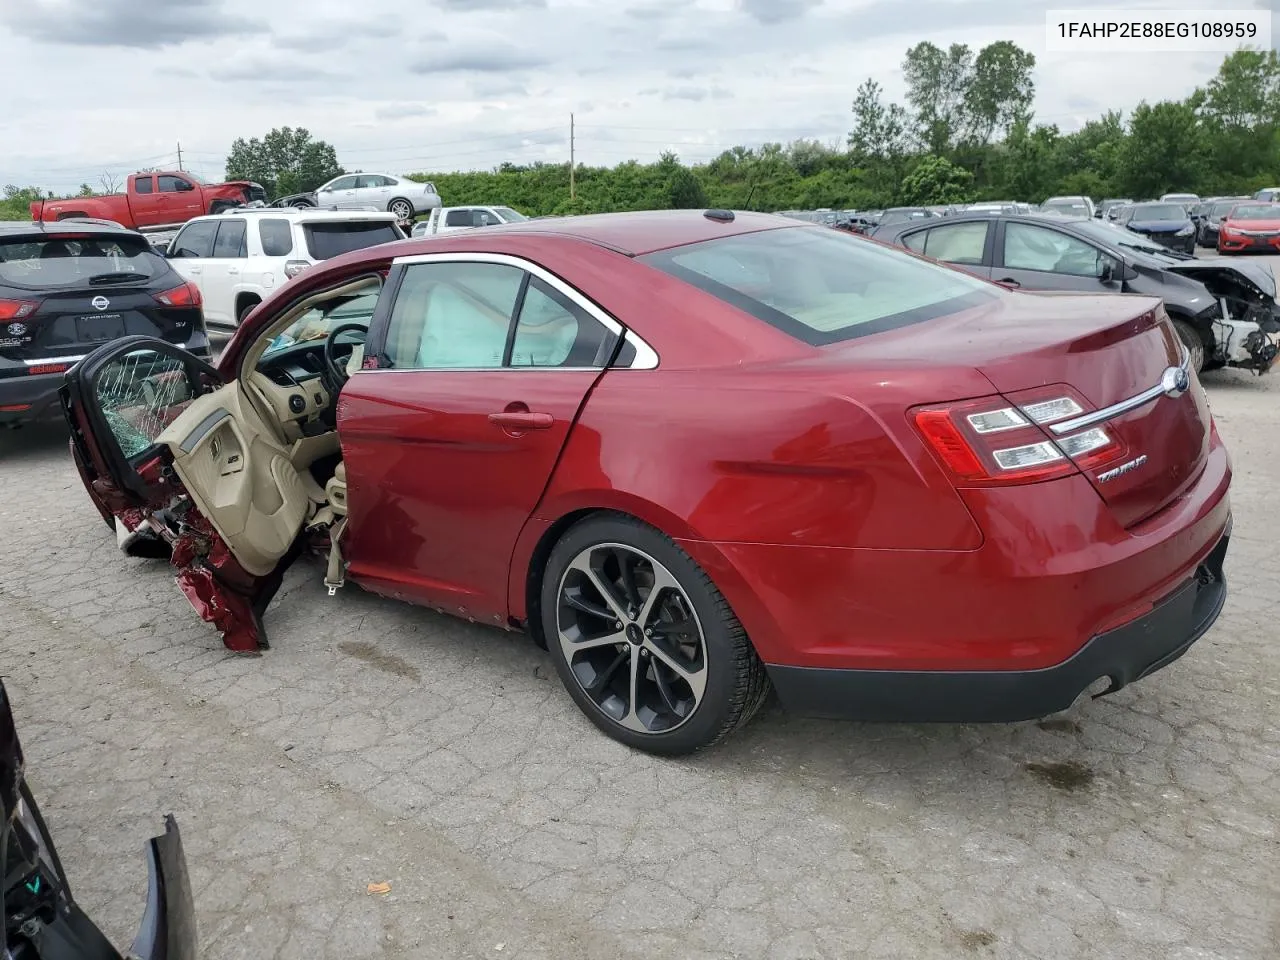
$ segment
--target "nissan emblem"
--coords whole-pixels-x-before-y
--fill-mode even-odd
[[[106,297],[99,295],[92,299],[91,304],[97,311],[104,311],[108,309],[110,305],[110,301]]]
[[[17,337],[21,337],[27,332],[27,328],[26,324],[19,322],[15,322],[8,325],[7,332],[12,336]]]

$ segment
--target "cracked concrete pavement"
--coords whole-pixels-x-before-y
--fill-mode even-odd
[[[1280,470],[1280,380],[1219,371],[1204,378],[1236,468],[1230,599],[1218,626],[1175,665],[1102,701],[1085,701],[1047,722],[990,726],[892,726],[797,720],[773,706],[718,750],[681,761],[631,752],[596,733],[563,692],[545,655],[525,640],[348,589],[327,598],[317,562],[299,562],[267,617],[273,648],[260,658],[231,657],[176,591],[166,564],[124,558],[85,496],[58,429],[0,435],[5,497],[0,505],[0,660],[29,759],[30,775],[79,898],[118,943],[127,944],[141,912],[146,877],[141,845],[171,810],[179,819],[191,867],[204,958],[772,958],[1076,958],[1130,960],[1266,960],[1280,955],[1280,551],[1273,515]],[[369,896],[372,882],[390,882],[390,894]]]

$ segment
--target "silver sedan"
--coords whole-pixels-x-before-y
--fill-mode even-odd
[[[396,215],[398,220],[405,222],[413,220],[416,216],[441,206],[441,200],[433,183],[423,183],[392,175],[362,173],[339,176],[316,189],[317,205],[321,208],[332,208],[344,210],[388,211]]]

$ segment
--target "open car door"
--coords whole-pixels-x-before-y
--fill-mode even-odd
[[[261,616],[279,587],[285,569],[302,549],[300,532],[312,509],[298,474],[256,407],[245,399],[238,383],[224,384],[216,370],[173,344],[147,337],[129,337],[103,345],[67,372],[60,394],[71,433],[72,453],[91,499],[116,530],[122,548],[134,555],[170,557],[179,587],[200,616],[218,628],[228,649],[250,652],[267,647]]]

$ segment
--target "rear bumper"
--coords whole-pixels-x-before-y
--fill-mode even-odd
[[[63,379],[63,373],[0,378],[0,425],[9,426],[26,423],[58,419],[62,412],[56,395]]]
[[[848,670],[770,665],[766,668],[785,708],[808,716],[879,721],[944,722],[1009,722],[1039,718],[1069,708],[1080,695],[1102,677],[1110,682],[1104,693],[1113,692],[1174,662],[1213,625],[1224,606],[1227,590],[1222,568],[1230,537],[1229,527],[1192,577],[1144,616],[1098,635],[1067,660],[1049,668],[1021,671],[930,671]]]

